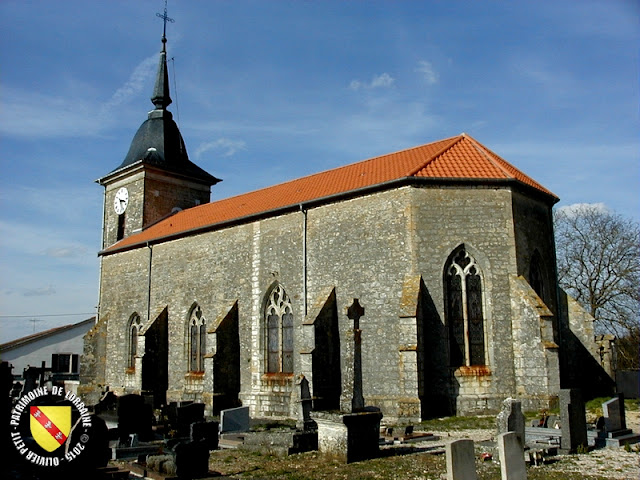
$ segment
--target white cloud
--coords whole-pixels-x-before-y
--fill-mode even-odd
[[[386,73],[380,74],[382,75],[374,76],[371,83],[371,88],[384,87],[388,87],[393,86],[394,80],[390,75]]]
[[[431,63],[424,60],[418,61],[418,66],[416,69],[416,71],[421,73],[428,84],[432,85],[437,83],[439,79],[439,75],[434,69]]]
[[[121,118],[114,118],[113,109],[126,103],[139,94],[153,76],[158,56],[154,55],[145,59],[137,65],[127,81],[103,104],[96,110],[95,100],[88,91],[71,91],[54,95],[28,90],[21,87],[3,85],[0,113],[0,134],[17,137],[47,138],[64,137],[84,137],[97,135],[121,121]]]
[[[158,54],[154,54],[141,62],[137,65],[127,81],[113,94],[109,101],[104,104],[103,109],[108,110],[125,103],[142,91],[149,79],[153,77],[159,60]]]
[[[368,83],[357,80],[352,80],[350,83],[349,88],[356,91],[362,89],[387,88],[393,86],[395,79],[385,72],[381,74],[373,76],[371,82]]]
[[[87,255],[88,250],[85,246],[73,245],[68,246],[64,246],[49,248],[43,253],[47,256],[55,258],[74,258],[83,257]]]
[[[195,157],[198,158],[204,153],[211,150],[215,150],[222,151],[221,155],[225,157],[233,156],[238,150],[246,150],[246,142],[239,140],[233,140],[226,138],[220,138],[214,141],[201,144],[195,151]]]
[[[602,213],[610,213],[611,211],[604,203],[601,202],[597,203],[575,203],[570,205],[562,206],[556,210],[563,213],[569,217],[573,217],[578,215],[582,212],[586,210],[591,210]]]

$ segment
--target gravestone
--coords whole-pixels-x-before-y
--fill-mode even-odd
[[[305,431],[311,431],[317,429],[317,425],[310,415],[312,408],[313,398],[312,400],[308,381],[304,375],[300,375],[297,383],[298,383],[300,390],[300,405],[298,422],[297,426]]]
[[[498,434],[510,432],[515,432],[522,446],[525,446],[525,418],[521,410],[521,401],[510,398],[507,398],[503,403],[502,409],[497,418],[497,432]]]
[[[626,429],[626,417],[625,412],[624,399],[619,396],[613,398],[602,404],[604,420],[604,427],[607,432],[612,432]]]
[[[318,447],[321,452],[337,457],[348,463],[373,458],[379,454],[380,422],[383,416],[379,409],[375,407],[365,407],[362,383],[362,356],[361,331],[359,321],[364,314],[365,310],[360,304],[358,299],[354,297],[352,305],[346,309],[347,317],[353,321],[354,346],[353,385],[351,407],[351,413],[339,415],[331,414],[316,414],[314,418],[318,427]]]
[[[365,404],[363,395],[362,382],[362,353],[361,336],[362,332],[359,325],[359,320],[364,314],[364,309],[359,303],[358,299],[354,298],[352,305],[347,310],[347,317],[354,322],[354,372],[353,387],[352,408],[352,412],[356,412],[364,409]]]
[[[549,415],[546,422],[545,427],[550,428],[559,429],[560,427],[558,417],[555,415]]]
[[[107,389],[103,394],[94,408],[94,411],[98,414],[116,409],[118,400],[117,396],[107,388]]]
[[[626,428],[626,420],[624,400],[624,394],[619,394],[618,396],[602,404],[604,417],[603,418],[603,430],[597,439],[601,441],[604,440],[607,447],[617,447],[629,444],[634,444],[640,442],[640,435],[636,434],[630,429]]]
[[[204,409],[205,405],[202,403],[192,403],[177,408],[177,429],[179,437],[190,437],[191,424],[204,421]]]
[[[497,435],[497,442],[500,461],[501,475],[502,480],[527,480],[527,475],[523,448],[515,432],[508,432]]]
[[[209,450],[215,450],[218,448],[219,440],[219,422],[210,421],[212,422],[197,422],[191,424],[191,429],[190,440],[193,442],[204,442],[207,446]]]
[[[579,389],[560,389],[559,393],[560,411],[560,420],[562,433],[560,453],[575,453],[579,447],[587,448],[588,444],[585,411],[585,406]]]
[[[130,435],[137,434],[141,440],[146,441],[152,439],[152,430],[153,412],[149,405],[145,404],[143,397],[134,393],[118,397],[117,416],[118,414],[118,432],[120,437],[120,441],[123,445],[127,445],[130,441]]]
[[[105,421],[96,415],[91,415],[91,425],[87,430],[88,441],[82,441],[81,439],[85,431],[82,427],[82,420],[80,417],[72,428],[69,434],[70,440],[65,443],[65,454],[69,452],[69,448],[80,443],[84,446],[84,449],[79,457],[74,461],[74,465],[81,466],[83,471],[90,471],[99,468],[106,467],[112,455],[112,451],[109,447],[109,435],[107,426]]]
[[[250,426],[249,421],[249,407],[238,407],[236,408],[221,410],[220,423],[220,430],[222,433],[231,432],[244,432],[249,431]]]
[[[473,440],[467,439],[462,439],[451,442],[446,445],[446,452],[447,480],[477,480],[477,476],[475,462],[474,444]]]
[[[179,406],[178,402],[173,401],[166,405],[162,407],[162,418],[164,419],[166,428],[170,430],[175,430],[177,433],[178,427],[178,413],[177,413]]]
[[[207,446],[204,442],[195,442],[188,441],[181,442],[174,448],[175,456],[176,474],[179,479],[191,479],[204,477],[208,475],[209,467],[209,450]]]

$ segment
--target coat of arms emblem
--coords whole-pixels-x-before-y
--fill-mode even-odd
[[[39,446],[48,452],[53,452],[65,443],[70,432],[71,426],[71,406],[30,406],[30,430],[33,437]]]

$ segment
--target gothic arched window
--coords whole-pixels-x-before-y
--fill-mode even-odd
[[[189,357],[188,364],[190,372],[204,372],[204,356],[206,352],[206,321],[200,306],[197,305],[192,308],[188,324],[188,345]]]
[[[277,284],[271,291],[265,309],[266,333],[267,357],[267,373],[293,373],[293,316],[291,302],[284,289],[280,284]]]
[[[482,281],[479,268],[474,258],[469,255],[462,245],[451,257],[445,270],[445,288],[446,310],[450,341],[450,360],[451,366],[466,366],[485,365],[485,347]]]
[[[141,326],[141,322],[140,317],[136,312],[130,318],[128,325],[128,330],[127,334],[128,340],[127,367],[131,369],[135,369],[135,360],[137,353],[137,349],[138,337]]]

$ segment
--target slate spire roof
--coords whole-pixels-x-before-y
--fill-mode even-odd
[[[153,93],[151,100],[155,107],[160,110],[166,110],[166,107],[172,103],[170,96],[166,56],[166,37],[163,35],[162,42],[162,50],[160,56],[159,64]]]
[[[382,190],[411,184],[507,185],[518,186],[542,197],[551,204],[560,200],[554,194],[465,133],[457,136],[377,157],[258,190],[184,210],[118,242],[101,253],[106,254],[181,237],[299,209]]]
[[[217,183],[221,180],[213,176],[189,160],[184,140],[172,115],[166,108],[172,103],[170,95],[166,55],[166,38],[163,34],[159,63],[153,92],[151,97],[151,101],[155,108],[149,112],[147,120],[140,126],[133,139],[127,155],[123,161],[117,168],[96,181],[104,185],[115,175],[135,166],[144,165],[164,170],[210,186]]]

